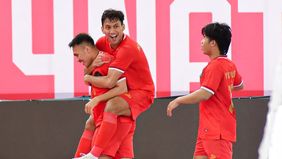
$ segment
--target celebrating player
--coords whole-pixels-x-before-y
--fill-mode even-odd
[[[102,25],[102,31],[105,35],[98,40],[96,44],[97,48],[113,55],[116,58],[110,63],[108,74],[105,76],[99,76],[85,75],[85,81],[96,87],[103,88],[113,88],[116,84],[118,80],[122,75],[126,77],[127,82],[128,92],[110,99],[107,101],[102,120],[99,132],[97,135],[91,152],[78,159],[86,159],[107,158],[107,156],[102,156],[105,149],[114,135],[121,129],[129,129],[125,127],[121,128],[118,127],[117,122],[119,116],[126,116],[135,121],[140,114],[149,108],[153,101],[154,97],[154,86],[146,57],[140,45],[129,37],[123,33],[125,26],[123,22],[124,18],[124,14],[121,11],[110,9],[104,11],[101,19]],[[133,156],[127,156],[123,155],[122,158],[133,158]]]
[[[107,100],[113,97],[123,93],[127,92],[127,89],[125,77],[121,77],[114,88],[110,89],[103,88],[99,88],[94,86],[91,87],[91,100],[86,104],[85,111],[91,115],[86,123],[86,126],[81,138],[76,152],[75,157],[80,157],[81,155],[89,153],[99,133],[101,122],[103,119],[103,114],[106,103]],[[118,130],[116,134],[112,137],[109,143],[102,153],[105,155],[113,157],[117,156],[124,157],[121,155],[132,156],[133,152],[132,133],[135,128],[135,124],[133,120],[128,117],[123,116],[118,118],[117,123]],[[74,56],[78,58],[78,61],[82,63],[86,67],[88,67],[98,55],[99,51],[95,46],[94,41],[88,34],[82,33],[76,36],[69,44],[70,47],[73,47],[73,52]],[[92,71],[92,76],[100,76],[107,75],[108,69],[111,60],[114,57],[104,52],[99,52],[104,54],[104,60],[107,60],[105,64],[99,67],[95,67]]]

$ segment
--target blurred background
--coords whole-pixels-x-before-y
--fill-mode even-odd
[[[177,117],[169,119],[165,116],[165,108],[170,100],[177,96],[187,94],[199,87],[199,77],[203,68],[209,60],[200,50],[201,28],[208,23],[217,21],[226,23],[231,26],[233,35],[228,55],[236,64],[245,84],[245,90],[234,93],[234,101],[237,109],[238,129],[238,141],[234,147],[234,159],[257,159],[257,151],[263,132],[267,110],[267,106],[273,87],[273,79],[278,57],[282,55],[282,1],[272,0],[251,1],[239,0],[104,0],[0,0],[0,127],[0,158],[6,159],[15,158],[71,158],[73,154],[83,128],[86,116],[83,111],[83,107],[89,97],[89,88],[83,83],[83,68],[74,58],[68,44],[75,35],[81,32],[87,32],[96,40],[103,35],[101,31],[101,15],[104,10],[110,8],[122,10],[125,16],[126,33],[138,42],[146,53],[156,87],[155,102],[149,110],[137,120],[138,124],[135,141],[136,158],[140,159],[192,158],[198,122],[198,112],[197,105],[185,107],[185,111],[181,111]]]

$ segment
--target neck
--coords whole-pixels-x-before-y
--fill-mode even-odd
[[[209,57],[211,60],[216,58],[220,56],[221,56],[219,49],[215,49],[211,50],[211,52],[209,56]]]
[[[212,55],[211,55],[208,57],[212,60],[220,56],[220,54],[214,54]]]

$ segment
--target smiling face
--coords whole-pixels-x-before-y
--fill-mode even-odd
[[[107,18],[103,23],[102,27],[102,31],[110,43],[110,44],[112,48],[116,48],[121,42],[123,39],[124,34],[123,32],[125,28],[124,24],[123,24],[117,19],[111,20]]]
[[[73,55],[77,58],[78,62],[83,64],[86,68],[87,67],[91,65],[93,61],[96,57],[98,53],[98,51],[97,51],[86,44],[82,44],[78,45],[75,45],[73,48]]]

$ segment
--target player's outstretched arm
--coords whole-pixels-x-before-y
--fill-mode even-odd
[[[195,104],[201,102],[201,101],[209,99],[212,95],[213,94],[203,89],[198,89],[198,90],[190,94],[184,96],[178,97],[169,103],[167,107],[167,116],[171,117],[172,115],[172,111],[180,105],[183,104]]]

